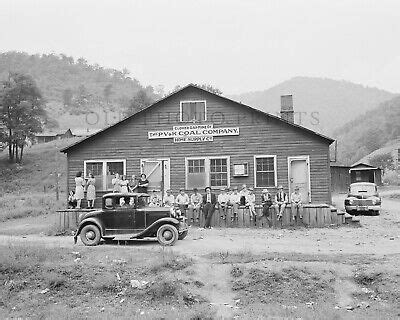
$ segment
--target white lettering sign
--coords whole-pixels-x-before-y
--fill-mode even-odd
[[[148,139],[162,139],[173,138],[175,142],[194,142],[209,141],[213,141],[213,137],[218,136],[234,136],[239,135],[239,127],[232,127],[214,128],[212,124],[206,125],[196,125],[174,126],[173,130],[155,131],[148,131]]]

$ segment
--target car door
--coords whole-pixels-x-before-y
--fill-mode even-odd
[[[138,197],[136,200],[135,205],[135,209],[133,214],[134,216],[134,227],[137,232],[138,232],[146,228],[146,209],[148,204],[147,203],[147,197]]]
[[[134,225],[134,218],[133,216],[134,208],[126,206],[121,205],[119,197],[109,197],[111,198],[106,198],[103,207],[103,222],[105,226],[106,232],[107,235],[116,234],[126,234],[133,233]]]

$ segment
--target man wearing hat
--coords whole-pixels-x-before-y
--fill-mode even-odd
[[[278,192],[275,196],[275,202],[274,207],[279,221],[281,219],[284,212],[287,204],[289,203],[287,194],[283,192],[283,187],[284,186],[280,185],[278,187]]]
[[[272,204],[272,200],[271,195],[268,190],[269,189],[264,189],[263,188],[261,197],[262,207],[262,220],[265,220],[265,218],[268,222],[268,225],[271,226],[270,214],[270,210],[269,210]],[[263,225],[265,223],[262,221]]]
[[[255,201],[256,203],[255,195],[253,192],[253,188],[249,187],[248,190],[247,194],[245,198],[246,202],[245,202],[246,207],[248,207],[250,212],[250,219],[251,221],[256,219],[256,218]]]
[[[299,191],[299,187],[297,186],[296,185],[295,190],[291,195],[291,205],[292,219],[295,220],[295,218],[298,214],[300,219],[304,218],[303,217],[302,215],[303,211],[302,201],[302,197]]]
[[[217,199],[214,193],[211,192],[211,187],[206,187],[205,190],[206,193],[203,197],[203,211],[205,219],[205,224],[204,228],[210,228],[211,230],[211,222],[212,216],[215,210],[215,206],[217,202]]]

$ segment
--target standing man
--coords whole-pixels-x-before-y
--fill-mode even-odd
[[[193,213],[192,218],[192,222],[194,222],[194,220],[199,223],[201,205],[202,203],[202,195],[199,193],[197,188],[194,188],[193,191],[194,192],[191,196],[190,199],[189,210],[192,210]]]
[[[299,191],[299,187],[297,186],[296,185],[295,190],[291,195],[291,205],[292,219],[295,220],[297,215],[298,213],[301,220],[303,218],[303,214],[302,197]]]
[[[275,197],[275,206],[274,204],[275,211],[279,220],[281,219],[284,212],[287,204],[288,204],[288,198],[287,194],[283,192],[283,186],[281,185],[279,186],[278,187],[278,192]]]
[[[206,187],[205,190],[206,194],[203,197],[203,211],[205,219],[205,224],[204,228],[208,228],[211,229],[211,222],[212,216],[215,210],[215,206],[217,202],[217,199],[214,193],[211,192],[211,187]]]

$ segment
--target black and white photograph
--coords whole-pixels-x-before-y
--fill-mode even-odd
[[[154,319],[161,320],[264,319],[277,320],[400,319],[400,2],[393,0],[279,0],[112,0],[0,0],[0,319]]]

